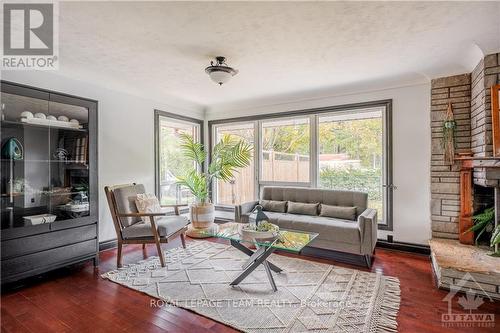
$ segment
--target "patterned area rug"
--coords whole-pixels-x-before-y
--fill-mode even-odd
[[[396,319],[400,303],[399,279],[378,274],[337,267],[330,265],[272,254],[269,261],[283,269],[283,273],[273,273],[279,291],[273,292],[263,267],[258,268],[236,287],[229,286],[230,281],[242,271],[241,267],[248,257],[232,246],[204,241],[189,242],[187,249],[175,248],[165,252],[167,267],[161,268],[158,257],[151,257],[135,264],[127,265],[120,269],[103,274],[104,278],[155,297],[158,301],[152,300],[152,304],[172,304],[192,311],[245,332],[397,332]]]

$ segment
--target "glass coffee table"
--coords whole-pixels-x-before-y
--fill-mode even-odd
[[[243,266],[243,272],[238,275],[229,285],[233,286],[237,285],[241,282],[252,272],[261,265],[263,265],[270,283],[273,290],[278,291],[271,271],[278,273],[283,270],[267,260],[267,259],[275,250],[281,250],[293,253],[299,254],[303,248],[311,242],[319,234],[295,230],[280,229],[276,238],[271,240],[260,240],[243,238],[240,231],[247,224],[231,222],[220,225],[218,230],[208,231],[208,236],[229,240],[232,246],[249,256],[248,260]],[[243,244],[250,245],[255,245],[255,252]]]

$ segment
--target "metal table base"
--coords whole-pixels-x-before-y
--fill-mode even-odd
[[[238,285],[242,281],[261,264],[263,265],[265,269],[270,283],[273,291],[278,291],[271,271],[278,273],[282,271],[282,269],[271,263],[266,260],[276,249],[272,246],[257,246],[257,250],[253,251],[242,245],[239,241],[231,240],[231,245],[242,252],[249,256],[248,260],[243,266],[244,271],[233,281],[229,284],[232,286]]]

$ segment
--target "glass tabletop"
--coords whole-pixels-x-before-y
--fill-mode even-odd
[[[273,237],[265,239],[256,239],[250,236],[243,236],[241,231],[243,227],[249,225],[247,224],[231,222],[229,223],[221,224],[218,229],[209,231],[207,231],[208,236],[214,237],[262,246],[272,247],[278,249],[298,253],[314,239],[318,236],[318,234],[304,231],[281,229],[278,231],[276,237]]]

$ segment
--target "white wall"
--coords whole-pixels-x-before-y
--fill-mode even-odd
[[[393,99],[393,157],[394,183],[398,188],[394,193],[394,229],[393,233],[395,241],[426,244],[431,234],[430,213],[430,85],[427,83],[360,93],[346,93],[334,96],[299,100],[291,102],[289,97],[281,101],[268,102],[259,106],[259,101],[248,101],[244,103],[221,106],[209,109],[204,116],[206,120],[261,114],[370,101],[385,99]],[[204,113],[198,106],[185,103],[180,106],[168,101],[159,102],[134,96],[89,83],[74,80],[47,72],[25,71],[2,71],[2,79],[88,98],[98,100],[99,138],[99,199],[100,241],[116,238],[102,187],[109,185],[133,182],[144,183],[148,191],[154,192],[154,126],[153,109],[158,109],[202,119]],[[379,238],[384,238],[388,232],[379,231]]]
[[[2,71],[2,79],[5,80],[97,100],[98,104],[98,140],[99,209],[100,229],[99,236],[101,242],[116,238],[115,232],[103,190],[104,186],[134,182],[143,183],[147,190],[154,193],[154,108],[169,112],[182,114],[203,120],[203,110],[195,106],[190,107],[183,103],[182,108],[170,105],[167,101],[158,102],[115,91],[86,82],[77,81],[48,72],[36,71]]]
[[[412,243],[427,244],[427,240],[431,238],[430,209],[430,107],[430,83],[359,93],[348,93],[341,95],[287,102],[291,99],[279,100],[259,106],[257,101],[248,101],[241,105],[234,104],[215,107],[208,110],[205,116],[205,120],[210,120],[297,110],[387,99],[393,99],[393,172],[394,184],[398,187],[394,192],[394,229],[392,233],[379,231],[379,238],[385,238],[386,234],[393,234],[395,241]]]

